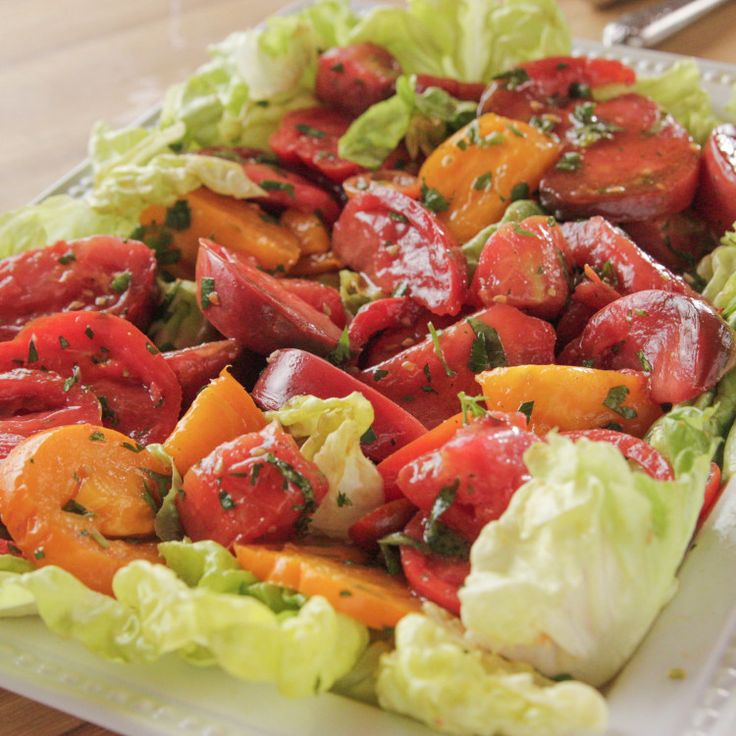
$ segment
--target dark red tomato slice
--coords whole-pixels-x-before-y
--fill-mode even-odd
[[[575,165],[565,166],[557,165],[547,172],[540,183],[540,198],[542,205],[560,219],[572,219],[600,215],[617,222],[644,220],[676,213],[686,208],[693,198],[697,184],[700,157],[699,149],[687,132],[673,117],[665,113],[650,99],[634,94],[627,94],[602,103],[585,102],[576,106],[569,119],[576,122],[566,131],[570,146],[567,153],[578,155]],[[596,139],[596,131],[602,126],[610,131],[602,138]],[[593,142],[583,145],[586,139]]]
[[[380,189],[351,199],[343,211],[333,230],[333,249],[338,257],[351,268],[364,273],[383,290],[390,293],[399,288],[416,301],[434,313],[455,315],[460,311],[466,296],[466,267],[464,259],[453,237],[440,221],[419,203],[400,193],[389,189]]]
[[[286,164],[301,164],[317,171],[332,181],[339,183],[363,170],[359,165],[340,158],[338,154],[338,142],[352,122],[351,118],[336,110],[320,107],[294,111],[286,114],[282,119],[278,128],[269,138],[269,145]]]
[[[585,264],[583,274],[583,280],[576,286],[572,296],[573,300],[586,306],[594,312],[600,309],[621,297],[621,294],[608,283],[601,279],[599,275],[590,266]]]
[[[401,545],[400,550],[402,567],[410,587],[419,595],[448,610],[456,616],[460,616],[460,604],[458,593],[470,571],[470,562],[464,559],[455,557],[443,557],[436,555],[427,555],[417,549],[407,545]],[[426,515],[419,512],[404,530],[407,535],[419,541],[423,538]]]
[[[389,534],[403,530],[408,523],[416,513],[417,509],[415,505],[406,498],[398,498],[382,505],[362,517],[351,526],[348,531],[350,537],[353,542],[364,549],[371,550],[377,549],[378,540]]]
[[[616,446],[627,459],[636,463],[650,476],[658,480],[673,480],[674,476],[671,467],[665,457],[649,444],[643,440],[621,432],[605,429],[584,430],[563,432],[563,435],[575,441],[581,438],[585,438],[597,442],[607,442]]]
[[[338,328],[343,329],[347,323],[347,316],[339,292],[334,288],[316,281],[305,279],[287,278],[280,280],[280,284],[288,291],[301,299],[328,317]]]
[[[655,259],[673,272],[679,272],[693,268],[701,258],[715,247],[716,243],[706,222],[692,210],[688,209],[670,216],[637,222],[624,223],[622,227],[636,244]]]
[[[567,306],[556,324],[557,342],[557,348],[562,349],[572,341],[580,336],[586,325],[589,320],[597,310],[590,307],[580,302],[573,300]]]
[[[483,93],[479,113],[492,112],[528,122],[535,118],[542,120],[544,115],[554,115],[567,106],[571,100],[589,98],[593,89],[611,85],[632,85],[636,78],[633,69],[617,61],[584,57],[550,57],[525,63],[516,68],[497,76]],[[553,127],[562,119],[558,114],[556,121],[547,116],[546,124]]]
[[[364,453],[374,461],[380,461],[397,449],[425,433],[426,429],[418,420],[374,389],[366,385],[324,360],[301,350],[290,349],[279,351],[270,357],[268,365],[261,375],[252,392],[252,397],[263,409],[270,410],[278,409],[293,396],[310,394],[324,399],[334,397],[342,398],[356,391],[362,394],[371,402],[375,415],[372,429],[377,439],[363,445]]]
[[[736,218],[736,126],[729,124],[723,124],[716,127],[711,133],[703,152],[703,161],[696,199],[696,208],[713,228],[718,236],[732,228]]]
[[[23,439],[41,431],[54,427],[73,424],[100,424],[101,414],[100,404],[94,394],[76,382],[72,384],[53,372],[22,368],[16,368],[0,374],[0,459],[4,459],[13,447]]]
[[[457,395],[460,390],[475,396],[479,389],[474,376],[483,370],[504,365],[546,364],[554,362],[555,333],[550,324],[504,304],[496,304],[459,321],[443,330],[437,337],[437,346],[430,335],[421,342],[380,363],[363,370],[359,376],[362,381],[375,388],[414,415],[427,427],[432,428],[459,411]]]
[[[176,375],[182,388],[182,406],[188,407],[202,388],[207,385],[210,380],[218,376],[222,369],[236,361],[243,349],[236,340],[229,339],[204,343],[200,345],[163,353],[167,363]]]
[[[711,463],[711,470],[705,488],[703,505],[697,523],[698,529],[706,520],[718,500],[723,489],[721,482],[721,468],[715,463]]]
[[[236,542],[245,543],[257,541],[283,542],[306,530],[310,517],[327,493],[329,484],[316,465],[302,456],[295,441],[275,421],[259,432],[247,434],[219,446],[189,470],[183,480],[183,493],[177,496],[177,507],[184,532],[194,541],[211,539],[227,547]]]
[[[377,333],[387,329],[412,326],[424,309],[409,297],[390,297],[376,300],[362,306],[358,311],[350,324],[349,329],[350,345],[356,350],[362,350]]]
[[[530,217],[519,223],[507,223],[501,226],[490,236],[481,254],[471,287],[471,292],[478,305],[486,305],[501,302],[520,309],[543,319],[553,319],[560,314],[568,299],[570,274],[569,248],[562,230],[553,220],[551,224],[546,217]]]
[[[622,230],[601,217],[593,217],[586,221],[566,223],[561,226],[570,248],[574,264],[581,268],[588,265],[604,278],[609,285],[617,291],[624,294],[650,289],[655,289],[679,293],[693,297],[697,296],[684,280],[672,273],[639,248]]]
[[[486,87],[485,83],[462,82],[453,78],[441,77],[423,74],[416,75],[416,82],[415,89],[417,93],[423,93],[428,89],[433,87],[438,88],[443,90],[455,98],[466,101],[478,102],[481,98]]]
[[[677,403],[690,400],[711,388],[733,364],[736,357],[733,332],[712,307],[701,300],[657,290],[646,290],[625,296],[603,308],[590,319],[580,338],[564,349],[559,362],[566,362],[572,357],[593,362],[594,367],[618,370],[627,369],[650,371],[651,396],[657,403]]]
[[[321,55],[318,62],[315,85],[315,93],[319,100],[340,110],[350,116],[357,117],[373,105],[391,96],[394,91],[395,83],[401,72],[401,66],[392,54],[385,49],[372,43],[361,43],[330,49]]]
[[[0,340],[11,340],[26,323],[37,317],[63,311],[76,310],[102,311],[123,317],[144,329],[150,320],[155,290],[156,259],[153,251],[142,243],[105,236],[94,237],[70,242],[61,241],[49,247],[25,252],[0,261]]]
[[[19,557],[23,557],[22,553],[18,547],[11,540],[5,539],[0,539],[0,555],[13,555]]]
[[[354,198],[368,191],[374,191],[378,188],[387,188],[394,189],[411,198],[417,200],[421,199],[421,183],[417,177],[405,171],[396,169],[381,169],[373,172],[365,172],[351,177],[343,182],[343,188],[348,198]]]
[[[405,496],[423,511],[429,513],[442,489],[454,489],[454,501],[441,517],[442,522],[463,534],[468,540],[473,541],[488,522],[501,516],[516,490],[531,477],[523,461],[523,455],[530,446],[541,440],[537,435],[519,428],[501,424],[493,417],[486,419],[482,418],[458,429],[452,437],[440,447],[413,460],[400,471],[397,480],[399,488]]]
[[[236,339],[247,348],[264,355],[282,347],[298,347],[324,354],[334,350],[341,336],[341,330],[323,313],[286,288],[281,281],[260,270],[253,260],[210,241],[202,239],[197,258],[196,273],[198,302],[205,316],[223,335]]]
[[[39,370],[47,369],[57,373],[64,379],[66,386],[82,385],[96,396],[101,406],[103,424],[131,437],[142,444],[163,442],[172,431],[179,416],[182,393],[177,377],[164,358],[143,333],[127,321],[113,315],[96,312],[66,312],[33,320],[12,341],[0,345],[0,370],[8,371],[18,367]]]

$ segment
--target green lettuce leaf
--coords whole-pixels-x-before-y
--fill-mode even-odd
[[[171,282],[159,281],[159,291],[161,295],[161,302],[157,310],[157,315],[146,332],[160,351],[177,350],[197,345],[213,338],[213,330],[199,308],[196,298],[196,283],[188,280],[177,279]]]
[[[339,271],[339,291],[341,300],[346,309],[353,315],[364,305],[386,296],[382,290],[376,286],[362,274],[346,269]]]
[[[0,581],[0,615],[17,615],[20,600],[27,608],[29,599],[47,626],[56,633],[79,641],[96,654],[117,662],[151,662],[171,652],[198,666],[219,666],[233,676],[247,681],[275,683],[283,695],[301,697],[327,690],[352,669],[368,643],[367,628],[334,611],[327,601],[317,595],[300,605],[285,606],[277,613],[248,591],[254,577],[242,570],[228,552],[211,541],[194,545],[171,543],[162,546],[162,554],[179,573],[163,565],[138,560],[119,570],[113,581],[115,599],[95,592],[55,565],[24,573],[4,573]]]
[[[607,706],[601,694],[583,683],[572,681],[554,682],[540,676],[530,667],[469,646],[468,641],[446,623],[442,623],[420,614],[410,614],[399,622],[396,629],[396,650],[381,659],[377,688],[380,705],[384,708],[411,716],[442,732],[462,736],[564,736],[571,733],[604,731],[607,719]]]
[[[722,312],[722,316],[733,328],[736,324],[736,222],[734,228],[726,233],[721,239],[719,247],[703,257],[697,268],[697,273],[706,283],[702,292],[703,296]]]
[[[462,619],[470,633],[484,646],[507,657],[528,662],[548,676],[567,674],[598,687],[608,681],[631,655],[664,605],[670,600],[677,587],[675,575],[693,532],[702,503],[714,444],[711,436],[691,423],[678,423],[676,436],[669,434],[669,456],[679,477],[671,482],[658,481],[631,467],[617,449],[609,444],[581,440],[576,443],[555,434],[528,449],[524,459],[533,478],[518,490],[501,518],[485,527],[471,549],[471,572],[460,594]],[[683,443],[694,442],[692,449]]]
[[[291,435],[298,439],[306,439],[301,446],[301,452],[309,460],[313,461],[327,478],[330,490],[312,518],[310,528],[331,537],[348,539],[348,528],[359,518],[384,502],[382,479],[375,466],[363,453],[360,444],[362,436],[370,430],[374,417],[373,407],[361,393],[354,392],[343,398],[320,399],[313,396],[300,396],[292,398],[277,411],[267,413],[268,418],[278,420]]]
[[[147,446],[145,450],[169,466],[171,474],[171,481],[169,489],[162,499],[162,503],[154,518],[154,529],[158,538],[165,542],[181,539],[184,535],[176,505],[176,499],[179,494],[183,494],[181,476],[176,467],[172,457],[167,453],[163,445],[155,443]]]
[[[420,0],[409,0],[408,8],[379,7],[368,13],[351,32],[351,42],[369,41],[385,47],[397,58],[406,74],[427,74],[450,77],[465,81],[490,81],[493,75],[506,70],[523,61],[544,56],[569,54],[571,47],[570,33],[563,15],[554,0]]]

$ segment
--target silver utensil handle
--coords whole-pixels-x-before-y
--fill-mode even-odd
[[[666,0],[642,10],[622,15],[619,19],[606,25],[604,29],[602,38],[604,45],[622,44],[637,47],[652,47],[693,22],[717,7],[724,4],[730,0]]]

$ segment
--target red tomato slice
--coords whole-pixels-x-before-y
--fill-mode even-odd
[[[242,347],[233,338],[201,344],[200,345],[163,353],[164,358],[177,377],[182,389],[182,406],[188,407],[202,388],[207,385],[210,380],[217,377],[224,368],[236,361],[242,351]]]
[[[73,424],[99,424],[101,417],[100,404],[94,394],[77,383],[71,385],[56,373],[24,368],[16,368],[0,374],[0,459],[4,459],[19,442],[35,433],[58,426]]]
[[[600,277],[587,263],[584,267],[584,279],[576,286],[572,296],[573,300],[580,303],[590,308],[593,312],[597,311],[605,306],[621,297],[621,294],[607,283],[603,281]]]
[[[569,292],[569,248],[562,230],[554,221],[550,224],[546,217],[530,217],[519,223],[507,223],[501,226],[490,236],[481,254],[471,287],[471,292],[479,305],[486,305],[501,302],[520,309],[540,318],[553,319],[559,315],[568,300]]]
[[[451,557],[441,557],[437,555],[426,555],[418,549],[405,545],[400,548],[402,568],[411,588],[419,595],[441,606],[457,616],[460,616],[460,603],[458,593],[470,571],[470,564],[467,560]],[[418,540],[422,539],[426,516],[420,511],[404,530],[407,535]]]
[[[362,517],[351,526],[348,531],[350,537],[353,542],[364,549],[371,550],[377,549],[377,541],[386,535],[402,530],[414,516],[417,510],[415,505],[406,498],[398,498],[382,505]]]
[[[390,297],[376,300],[362,306],[355,315],[349,326],[349,335],[351,347],[356,350],[361,351],[375,335],[387,329],[412,326],[423,309],[416,302],[407,297]]]
[[[324,314],[285,287],[281,281],[260,270],[251,259],[208,240],[202,239],[197,258],[196,274],[198,303],[206,317],[223,335],[236,339],[247,348],[264,355],[282,347],[298,347],[325,354],[334,350],[341,336],[341,330]]]
[[[11,340],[26,323],[37,317],[63,311],[78,310],[102,311],[123,317],[139,327],[145,328],[150,320],[154,297],[156,261],[153,251],[142,243],[105,236],[94,237],[70,242],[60,241],[50,247],[28,251],[0,261],[0,340]]]
[[[372,404],[375,415],[372,429],[377,439],[364,443],[363,450],[373,461],[379,461],[395,450],[422,435],[427,430],[418,420],[374,389],[366,385],[324,360],[301,350],[280,350],[269,358],[269,363],[261,375],[252,392],[253,399],[265,410],[276,410],[293,396],[309,394],[322,398],[345,397],[355,391],[362,393]]]
[[[561,433],[574,441],[583,438],[598,442],[607,442],[616,446],[627,459],[637,463],[640,467],[652,477],[658,480],[674,480],[674,475],[668,462],[661,453],[645,441],[622,432],[604,429],[591,429],[565,432]]]
[[[350,118],[336,110],[320,107],[293,111],[283,117],[278,128],[269,138],[269,144],[276,154],[287,164],[301,164],[319,172],[330,180],[339,183],[363,170],[360,165],[338,158],[338,142],[352,122]]]
[[[0,539],[0,555],[12,555],[20,557],[24,556],[15,544],[11,540],[5,539]]]
[[[179,416],[181,401],[181,388],[175,374],[158,351],[140,331],[128,322],[116,316],[94,312],[65,312],[35,320],[24,327],[14,340],[0,345],[0,370],[8,371],[18,367],[53,371],[59,374],[69,386],[79,385],[89,389],[99,400],[104,426],[116,429],[143,444],[163,442],[173,429]]]
[[[466,101],[478,102],[481,98],[486,87],[484,83],[463,82],[451,78],[441,77],[423,74],[416,75],[416,84],[415,88],[417,93],[423,93],[428,89],[433,87],[438,88],[443,90],[455,98]]]
[[[586,102],[575,106],[568,119],[575,123],[566,131],[570,144],[567,153],[578,155],[575,165],[563,166],[565,152],[559,163],[545,174],[540,184],[540,199],[543,206],[561,220],[601,215],[616,222],[650,219],[676,213],[687,207],[695,194],[700,160],[699,149],[687,132],[673,117],[661,111],[655,102],[639,95],[629,94],[601,103]],[[585,146],[579,142],[582,136],[592,136],[596,126],[612,126],[609,133]]]
[[[733,332],[713,309],[701,300],[657,290],[646,290],[625,296],[598,311],[589,321],[580,338],[569,345],[560,356],[560,362],[578,363],[582,360],[590,360],[597,368],[645,370],[650,371],[651,396],[657,403],[677,403],[690,400],[711,388],[733,364],[735,356]]]
[[[184,531],[192,540],[212,539],[225,546],[256,541],[285,541],[306,530],[310,517],[329,490],[327,481],[315,464],[302,457],[296,442],[276,422],[257,432],[247,434],[219,446],[186,473],[183,483],[183,494],[177,495],[176,504]]]
[[[722,491],[725,486],[721,486],[721,468],[715,463],[711,463],[711,470],[704,493],[704,501],[697,523],[698,529],[706,520],[719,498]]]
[[[395,83],[401,72],[401,67],[393,55],[385,49],[372,43],[360,43],[347,46],[332,48],[321,55],[318,62],[315,85],[316,96],[323,102],[336,108],[353,117],[357,117],[373,105],[393,95]]]
[[[333,230],[333,249],[338,257],[351,268],[364,273],[383,290],[390,293],[399,288],[416,301],[434,313],[456,315],[465,301],[466,287],[466,267],[464,259],[454,239],[444,225],[419,203],[396,191],[381,189],[351,199],[343,211]]]
[[[565,223],[561,226],[570,248],[574,264],[581,268],[587,265],[603,276],[612,288],[624,294],[651,289],[657,289],[697,297],[696,293],[688,286],[684,280],[672,273],[639,248],[622,230],[601,217],[593,217],[588,220],[577,222]]]
[[[343,329],[347,323],[347,316],[339,292],[334,288],[316,281],[306,279],[286,278],[279,282],[284,288],[327,316],[338,328]]]
[[[567,306],[556,324],[557,340],[556,349],[560,350],[572,342],[579,337],[590,319],[597,310],[579,301],[572,300]]]
[[[444,329],[437,337],[438,348],[430,336],[392,357],[359,373],[360,380],[384,394],[416,417],[426,426],[432,428],[459,411],[457,393],[463,391],[471,395],[478,393],[478,386],[475,380],[476,373],[501,365],[545,364],[554,362],[555,333],[550,324],[504,304],[495,304]]]
[[[714,229],[718,237],[731,228],[736,220],[736,126],[729,124],[723,124],[716,127],[711,133],[703,152],[701,174],[696,199],[696,208]]]

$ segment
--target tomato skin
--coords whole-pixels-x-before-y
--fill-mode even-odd
[[[345,397],[355,391],[362,393],[371,403],[375,413],[373,428],[377,438],[374,442],[363,445],[363,452],[374,461],[380,461],[395,450],[422,435],[427,430],[417,419],[373,388],[362,383],[355,378],[324,360],[301,350],[285,348],[270,356],[268,365],[259,378],[251,395],[263,410],[276,410],[293,396],[311,394],[320,398]]]
[[[555,333],[548,323],[525,314],[513,307],[499,303],[469,316],[444,329],[438,338],[444,360],[453,375],[449,375],[430,337],[390,358],[363,370],[359,376],[361,381],[381,392],[416,417],[430,429],[454,414],[459,410],[457,395],[461,390],[473,396],[478,393],[474,372],[469,364],[473,344],[478,339],[469,320],[476,320],[496,330],[504,352],[507,365],[554,362]]]
[[[479,305],[490,305],[499,301],[544,319],[552,319],[558,316],[566,304],[569,294],[569,248],[561,228],[555,223],[550,224],[546,217],[528,217],[520,223],[509,223],[502,225],[491,235],[482,252],[471,285],[471,293]]]
[[[351,540],[360,547],[367,550],[377,550],[377,542],[383,537],[394,532],[401,531],[416,513],[416,506],[409,500],[405,498],[397,498],[382,505],[357,520],[348,530]]]
[[[196,277],[198,286],[197,293],[198,302],[205,316],[223,335],[236,339],[244,346],[260,354],[265,354],[282,347],[299,347],[326,354],[335,348],[340,338],[340,331],[327,316],[287,289],[281,281],[258,269],[253,261],[216,243],[202,239],[197,259]],[[206,296],[204,304],[202,296],[202,284],[212,284],[214,292]]]
[[[465,262],[455,240],[441,223],[422,205],[397,191],[382,189],[367,193],[350,200],[333,229],[333,250],[349,267],[364,273],[383,290],[390,293],[405,283],[407,295],[434,313],[456,315],[465,301],[467,279]]]
[[[362,350],[375,335],[383,330],[400,327],[407,327],[412,325],[423,309],[416,302],[407,297],[388,297],[375,300],[364,305],[357,311],[349,327],[350,345],[357,350]]]
[[[382,169],[375,171],[368,171],[351,177],[343,182],[343,188],[348,198],[358,197],[367,191],[374,191],[380,187],[394,189],[412,199],[419,200],[421,196],[421,183],[417,177],[405,171],[396,169]]]
[[[182,388],[182,407],[188,407],[202,388],[212,379],[218,376],[223,369],[237,360],[242,351],[242,347],[234,339],[225,339],[182,349],[163,353],[166,362],[176,375]]]
[[[143,444],[164,441],[176,424],[181,406],[181,388],[175,374],[158,351],[139,330],[122,318],[98,312],[64,312],[31,321],[11,342],[0,344],[0,372],[20,367],[34,369],[44,367],[59,374],[64,380],[87,387],[100,401],[104,426],[114,428]],[[67,346],[61,347],[61,337]]]
[[[591,318],[580,337],[568,345],[560,356],[560,362],[574,364],[586,359],[594,361],[594,367],[641,370],[644,358],[651,366],[650,382],[652,399],[659,403],[677,403],[693,399],[713,386],[733,364],[736,357],[733,332],[713,309],[703,301],[659,290],[646,290],[625,296],[603,308]]]
[[[665,457],[647,442],[622,432],[605,429],[592,429],[565,432],[561,433],[574,441],[584,438],[597,442],[607,442],[616,446],[627,459],[637,463],[651,477],[658,480],[674,480],[674,475],[672,469]]]
[[[142,243],[106,236],[96,236],[70,242],[61,241],[45,248],[32,250],[0,260],[0,340],[11,340],[31,319],[61,311],[80,310],[101,311],[124,317],[137,326],[145,329],[150,320],[155,290],[156,261],[153,251]],[[130,277],[123,277],[116,289],[112,285],[115,276],[128,273]]]
[[[700,528],[707,519],[709,515],[719,498],[721,493],[725,487],[721,483],[721,468],[715,463],[711,463],[711,469],[704,492],[704,499],[700,514],[698,519],[696,528]]]
[[[393,55],[385,49],[372,43],[360,43],[330,49],[322,54],[318,61],[315,85],[316,96],[324,103],[331,105],[350,116],[357,117],[373,105],[393,95],[395,83],[401,72],[401,67]]]
[[[416,77],[416,84],[415,88],[417,93],[422,93],[428,89],[433,87],[442,89],[453,97],[460,100],[478,102],[481,98],[485,89],[486,85],[482,83],[463,82],[452,78],[440,77],[424,74],[418,74]]]
[[[736,126],[729,124],[722,124],[713,129],[703,150],[701,172],[695,206],[713,228],[718,236],[731,229],[736,218]]]
[[[599,216],[577,222],[564,223],[561,227],[569,245],[573,261],[580,269],[587,265],[599,272],[612,271],[609,277],[616,290],[624,294],[629,294],[639,291],[655,289],[697,297],[696,293],[690,288],[684,280],[671,272],[638,247],[621,229]]]
[[[0,459],[4,459],[19,442],[33,434],[57,426],[86,423],[99,424],[101,417],[100,404],[92,392],[76,384],[65,390],[65,381],[58,374],[46,371],[16,368],[0,374]]]
[[[557,341],[556,350],[561,350],[570,343],[579,337],[590,319],[597,310],[579,301],[573,299],[566,307],[556,324]]]
[[[320,107],[293,111],[286,114],[275,132],[269,137],[269,144],[276,154],[288,165],[303,165],[325,176],[331,181],[339,183],[363,170],[360,165],[338,158],[338,141],[351,125],[351,118],[336,110]]]
[[[594,103],[594,116],[619,128],[612,135],[584,147],[578,147],[571,142],[567,150],[579,153],[581,165],[571,171],[555,167],[548,170],[540,182],[540,200],[544,208],[552,212],[559,219],[569,220],[596,215],[601,215],[614,222],[644,220],[676,213],[686,208],[692,200],[696,190],[700,159],[698,146],[692,140],[686,130],[669,115],[664,114],[653,101],[636,94],[628,94],[600,103]],[[577,124],[568,131],[568,138],[572,141]]]
[[[327,316],[339,329],[345,328],[347,321],[347,316],[339,292],[334,288],[316,281],[294,278],[280,279],[280,284],[287,290]]]
[[[533,444],[541,440],[537,435],[502,423],[493,417],[483,417],[459,428],[450,439],[438,448],[416,458],[407,464],[399,473],[397,482],[403,494],[421,510],[429,512],[443,488],[456,487],[454,503],[442,514],[441,521],[462,534],[472,542],[488,522],[501,516],[515,491],[531,477],[523,461],[524,452]]]
[[[612,302],[621,297],[621,294],[600,278],[600,277],[590,266],[586,264],[583,270],[584,279],[576,286],[572,296],[573,300],[586,306],[595,312]]]
[[[455,615],[460,616],[460,601],[457,593],[470,572],[470,562],[461,558],[426,555],[422,552],[404,544],[400,549],[402,567],[407,580],[414,591],[421,596],[441,606]],[[414,539],[421,540],[427,516],[419,511],[406,527],[405,533]]]
[[[177,497],[177,507],[185,533],[194,540],[213,539],[226,547],[237,542],[270,541],[285,541],[296,536],[306,517],[315,510],[328,491],[328,484],[316,465],[302,456],[296,443],[276,422],[259,431],[247,434],[219,446],[187,472],[183,481],[184,494]],[[276,463],[286,463],[309,484],[311,495],[282,473]]]

